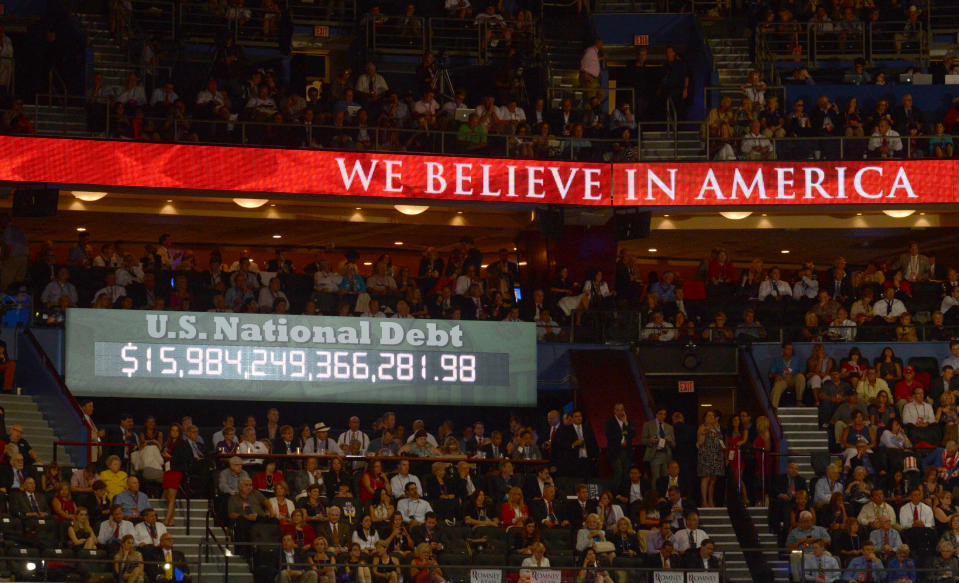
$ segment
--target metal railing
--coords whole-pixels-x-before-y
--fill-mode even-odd
[[[919,20],[909,28],[902,22],[877,22],[865,23],[858,21],[819,22],[779,22],[763,24],[757,29],[757,56],[774,62],[793,62],[813,66],[820,60],[853,60],[863,58],[870,62],[887,59],[914,60],[924,64],[928,59],[928,28]]]
[[[727,160],[777,160],[800,161],[805,160],[920,159],[937,159],[936,149],[932,141],[937,136],[921,135],[910,135],[882,137],[869,135],[861,136],[796,136],[772,137],[767,134],[756,137],[739,135],[723,139],[706,130],[707,148],[711,158]],[[959,145],[959,135],[949,137]],[[724,146],[730,146],[725,152],[721,151]],[[949,158],[943,149],[943,158]]]

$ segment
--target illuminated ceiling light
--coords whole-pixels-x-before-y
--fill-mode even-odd
[[[372,262],[363,262],[363,265],[366,266],[371,266],[372,264]]]
[[[857,211],[856,216],[862,216],[863,213],[862,212],[858,212]]]
[[[647,252],[654,253],[658,252],[658,249],[656,248],[649,248]]]
[[[888,216],[895,219],[905,218],[910,216],[916,212],[915,210],[903,209],[894,209],[890,210],[883,210],[882,212]]]
[[[791,251],[787,249],[783,249],[779,252],[781,252],[781,254],[789,254],[790,252]]]
[[[671,215],[667,214],[664,214],[663,217],[668,217]]]
[[[233,198],[233,202],[239,206],[243,208],[250,209],[255,209],[260,207],[268,203],[268,199],[239,198]]]
[[[526,266],[527,264],[527,262],[525,261],[521,261],[517,264],[520,266]]]
[[[355,210],[360,211],[362,210],[362,207],[355,207]]]
[[[921,216],[925,216],[926,213],[924,212],[920,212],[919,215]]]
[[[172,203],[173,201],[172,199],[168,199],[167,198],[166,203]]]
[[[741,220],[751,216],[752,213],[748,211],[725,211],[718,213],[723,217],[730,220]]]
[[[402,241],[396,241],[395,240],[394,245],[399,246],[401,246],[405,243]]]
[[[270,206],[271,207],[276,207],[276,204],[275,203],[271,203]]]
[[[762,213],[761,217],[762,216],[763,217],[767,217],[767,213]]]
[[[87,229],[84,227],[77,227],[76,230],[78,232],[86,232]]]
[[[275,234],[271,236],[273,237],[271,238],[278,239],[282,238],[282,234]]]
[[[73,191],[74,197],[82,201],[87,202],[94,202],[99,200],[107,196],[108,192],[88,191]]]
[[[399,212],[405,215],[418,215],[428,210],[430,206],[404,205],[394,205],[394,208]]]
[[[485,269],[489,266],[487,265],[480,265],[481,269]]]
[[[457,211],[457,214],[462,215],[463,213],[463,211]]]

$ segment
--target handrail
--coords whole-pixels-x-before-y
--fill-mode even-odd
[[[57,450],[57,446],[85,446],[89,448],[93,446],[122,447],[132,448],[134,446],[128,443],[114,442],[107,442],[73,441],[54,440],[53,443],[53,452],[52,457],[53,461],[57,461],[58,455]]]
[[[218,453],[213,456],[220,459],[228,459],[232,457],[238,457],[242,459],[306,459],[311,458],[331,460],[335,458],[344,459],[348,462],[369,461],[393,461],[402,460],[432,462],[453,462],[466,461],[470,463],[483,463],[496,464],[506,461],[516,464],[534,466],[547,465],[551,463],[549,459],[494,458],[437,456],[423,457],[397,455],[393,456],[361,455],[311,454],[304,453],[284,454],[258,453]]]
[[[56,379],[57,386],[62,394],[67,400],[74,412],[79,418],[88,435],[95,427],[92,422],[83,412],[79,403],[70,391],[63,379],[59,374],[33,333],[29,328],[24,328],[21,333],[31,344],[39,356],[44,366],[46,367],[52,378]],[[87,450],[87,462],[92,461],[92,451],[89,447]],[[53,456],[56,456],[56,448],[54,448]]]

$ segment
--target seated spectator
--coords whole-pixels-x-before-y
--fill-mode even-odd
[[[785,342],[782,348],[782,356],[773,360],[770,366],[769,373],[771,387],[770,394],[770,399],[772,406],[778,408],[783,394],[789,388],[794,388],[796,395],[796,399],[801,402],[806,386],[806,380],[802,372],[801,361],[794,355],[792,342]]]
[[[924,441],[930,444],[937,444],[940,440],[940,430],[932,406],[925,399],[925,391],[920,385],[913,390],[913,399],[904,405],[902,409],[902,420],[906,431],[913,443],[918,443]]]
[[[856,391],[861,401],[870,404],[874,403],[879,392],[886,392],[891,398],[892,394],[885,380],[879,377],[879,373],[876,367],[869,367],[866,371],[866,376],[857,384]]]
[[[862,581],[873,580],[871,574],[876,570],[881,572],[884,568],[882,561],[875,555],[875,547],[872,542],[866,541],[862,546],[861,555],[853,557],[849,562],[843,575],[843,579],[847,581]]]
[[[671,538],[673,549],[676,553],[682,554],[697,550],[704,542],[709,539],[708,534],[703,530],[699,528],[699,517],[698,513],[694,511],[689,511],[685,517],[685,528],[676,531]]]
[[[903,144],[899,133],[892,129],[889,121],[883,118],[879,122],[870,139],[867,148],[871,157],[885,159],[898,157],[897,154],[903,150]]]
[[[142,514],[147,510],[151,508],[149,500],[146,494],[140,491],[139,486],[139,480],[134,476],[129,476],[126,481],[126,489],[116,495],[114,499],[114,503],[123,506],[123,517],[128,520],[135,521],[140,520]]]
[[[812,548],[814,543],[828,544],[830,541],[829,533],[822,527],[813,524],[813,517],[811,512],[805,511],[799,515],[799,525],[792,529],[786,539],[786,548],[790,550],[800,550],[805,551]]]
[[[916,527],[933,528],[935,524],[933,511],[929,506],[922,501],[922,496],[920,488],[913,488],[909,495],[910,501],[901,507],[899,513],[899,523],[902,529],[907,529]]]
[[[676,336],[675,328],[673,324],[665,320],[662,310],[658,310],[653,313],[651,321],[645,325],[639,337],[643,340],[657,342],[667,342],[675,340]]]
[[[581,528],[577,530],[575,548],[577,552],[582,553],[592,548],[593,544],[597,542],[605,542],[606,538],[606,534],[601,525],[600,518],[597,514],[591,513],[586,518]]]
[[[827,467],[825,477],[819,479],[816,484],[813,502],[818,509],[828,504],[833,494],[837,492],[844,494],[845,486],[840,478],[840,467],[834,463]]]
[[[166,526],[161,522],[157,522],[157,514],[154,509],[148,508],[142,512],[143,521],[136,525],[134,531],[135,542],[138,547],[155,547],[159,545],[162,537],[167,531]]]
[[[761,124],[757,119],[750,122],[748,134],[747,132],[743,137],[740,148],[743,157],[748,160],[773,160],[777,159],[775,147],[770,139],[763,135],[761,129]]]

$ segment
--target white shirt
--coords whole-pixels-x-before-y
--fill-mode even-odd
[[[216,104],[217,107],[222,107],[226,104],[226,99],[225,95],[222,91],[218,91],[214,94],[205,89],[197,93],[196,102],[197,105],[204,105],[212,101]]]
[[[641,338],[645,340],[652,338],[655,334],[659,334],[658,340],[662,342],[666,342],[674,340],[676,336],[675,326],[672,323],[664,321],[661,325],[654,322],[649,322],[643,329],[641,333]]]
[[[898,317],[907,311],[902,301],[898,299],[888,300],[884,298],[875,302],[873,308],[873,315],[883,317]]]
[[[118,269],[116,272],[116,281],[118,286],[127,286],[134,282],[142,282],[144,274],[141,266],[136,265],[129,269],[125,268]]]
[[[911,502],[904,505],[900,510],[899,517],[899,523],[903,529],[907,529],[913,526],[914,511],[917,507]],[[930,528],[934,528],[934,515],[932,509],[924,503],[920,502],[918,506],[918,512],[919,522],[925,527]]]
[[[404,522],[410,522],[411,519],[421,523],[425,522],[425,513],[432,512],[432,508],[429,502],[421,498],[414,499],[402,498],[397,504],[397,511],[402,515]]]
[[[140,524],[136,525],[134,535],[136,545],[139,546],[144,544],[157,547],[163,534],[167,532],[166,526],[161,521],[157,521],[155,527],[156,537],[152,536],[146,523],[142,521]]]
[[[931,423],[935,421],[934,416],[934,412],[931,405],[927,402],[917,403],[912,399],[902,407],[902,417],[904,425],[915,424],[918,422]]]
[[[274,307],[274,303],[277,298],[282,298],[287,301],[288,306],[289,305],[289,301],[286,295],[283,291],[276,292],[274,293],[268,286],[262,288],[259,293],[258,303],[262,311],[263,310],[272,311]]]
[[[803,299],[814,299],[818,296],[819,284],[818,280],[805,276],[804,275],[793,287],[793,297],[798,300]]]
[[[162,87],[154,90],[150,101],[151,105],[155,105],[158,103],[173,104],[179,97],[175,91],[165,91]]]
[[[435,115],[438,111],[440,107],[438,103],[434,100],[426,102],[421,99],[415,102],[413,106],[413,109],[416,114],[423,115]]]
[[[881,147],[884,140],[892,151],[898,152],[904,148],[899,133],[890,128],[885,135],[879,133],[878,128],[872,135],[867,146],[869,150],[875,150]]]
[[[772,142],[767,138],[761,134],[753,134],[750,132],[743,137],[741,145],[741,151],[744,155],[748,155],[752,153],[754,149],[759,150],[766,149],[766,153],[773,150]]]
[[[114,285],[112,286],[106,286],[102,288],[95,293],[93,301],[91,304],[95,304],[99,296],[104,295],[109,296],[112,305],[118,298],[127,296],[125,288],[119,285]]]
[[[834,320],[829,329],[829,334],[842,340],[847,341],[851,341],[855,339],[857,332],[857,326],[855,322],[847,318],[848,319],[842,321]]]
[[[390,483],[391,488],[394,498],[398,498],[404,495],[405,491],[406,485],[411,482],[416,484],[418,492],[423,492],[420,480],[416,475],[410,474],[403,476],[396,474],[391,478]]]
[[[595,46],[589,46],[584,52],[581,58],[580,71],[584,72],[595,78],[599,78],[601,73],[601,68],[599,56],[599,49]]]
[[[333,293],[338,291],[340,283],[342,282],[343,277],[338,273],[317,271],[314,276],[314,288],[316,291]]]
[[[117,524],[111,524],[111,520],[105,520],[100,526],[98,536],[98,542],[101,544],[106,544],[114,538],[113,535]],[[135,536],[136,535],[134,527],[130,521],[122,520],[119,524],[119,535],[116,540],[120,540],[127,534]]]
[[[792,291],[788,283],[782,280],[777,280],[774,282],[770,279],[766,279],[760,284],[759,291],[759,300],[761,301],[770,296],[790,297]]]
[[[427,442],[434,447],[438,447],[438,443],[435,438],[431,433],[427,432],[426,435]],[[415,438],[416,431],[410,433],[412,434],[408,437],[407,442],[408,443],[412,442]]]
[[[941,301],[940,311],[945,314],[953,307],[959,305],[959,301],[958,301],[950,295],[948,295]]]
[[[343,451],[348,451],[349,447],[353,440],[358,440],[360,443],[361,453],[365,453],[369,447],[369,437],[364,432],[359,430],[355,431],[351,430],[347,430],[340,434],[337,440],[338,447]]]
[[[245,441],[241,441],[238,447],[237,453],[244,454],[268,454],[269,451],[265,444],[259,441],[249,442]],[[263,459],[245,458],[243,460],[244,465],[259,464],[263,463]]]
[[[320,450],[326,449],[326,453],[340,455],[341,453],[335,441],[328,437],[325,441],[319,440],[314,436],[307,441],[303,449],[303,453],[308,454],[313,454],[320,453]]]
[[[525,112],[522,108],[517,106],[512,112],[505,106],[504,106],[499,109],[497,115],[501,121],[514,121],[521,122],[526,120]]]
[[[699,548],[702,541],[708,538],[706,532],[701,529],[690,530],[688,528],[677,531],[671,538],[674,547],[674,551],[681,553],[693,548]],[[689,539],[692,533],[693,547],[690,548]]]
[[[126,88],[119,92],[116,98],[116,101],[126,104],[130,102],[134,102],[138,105],[145,105],[147,102],[144,86],[138,85],[132,88],[126,89]]]
[[[355,90],[360,93],[376,95],[381,95],[388,91],[389,87],[385,79],[382,75],[375,73],[372,77],[365,73],[359,76],[355,86]]]

